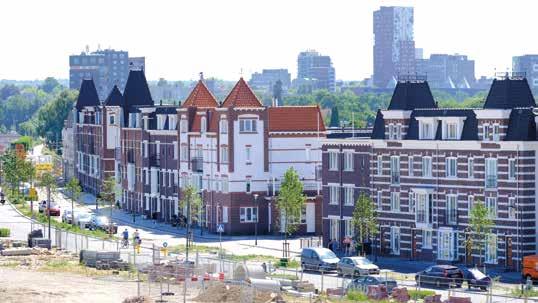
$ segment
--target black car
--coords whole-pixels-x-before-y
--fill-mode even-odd
[[[433,265],[422,271],[417,273],[415,277],[417,284],[424,285],[433,285],[437,287],[453,287],[460,288],[463,282],[464,278],[463,271],[458,268],[458,267],[450,265]]]
[[[488,276],[483,273],[477,268],[462,268],[464,279],[467,283],[469,289],[473,287],[476,288],[480,288],[480,289],[485,291],[486,290],[490,287],[492,279]]]
[[[380,276],[364,276],[353,280],[347,285],[347,290],[358,290],[362,292],[366,293],[368,289],[368,286],[373,285],[385,285],[389,294],[392,293],[393,288],[397,287],[397,282],[393,279]]]

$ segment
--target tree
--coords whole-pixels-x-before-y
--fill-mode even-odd
[[[47,192],[47,213],[46,211],[48,218],[48,235],[49,241],[51,238],[51,224],[50,209],[51,191],[55,191],[56,187],[56,179],[51,173],[47,172],[44,172],[40,177],[40,184],[41,186],[46,188]]]
[[[488,234],[489,234],[494,223],[492,217],[492,212],[481,201],[477,200],[471,208],[469,218],[469,227],[473,237],[472,245],[473,249],[476,248],[479,252],[479,264],[482,260],[483,253],[484,243]]]
[[[52,93],[55,88],[61,85],[59,83],[55,78],[51,77],[47,77],[44,81],[40,88],[44,91],[48,93]]]
[[[20,93],[20,89],[16,86],[12,84],[8,84],[3,86],[2,87],[0,90],[0,98],[1,100],[5,100],[14,95],[18,95]]]
[[[69,193],[70,193],[71,199],[71,208],[72,224],[74,224],[74,201],[79,199],[80,195],[81,195],[82,189],[77,178],[74,177],[69,180],[70,181],[66,184],[66,188]]]
[[[183,189],[182,194],[182,198],[179,204],[180,209],[178,210],[182,211],[185,209],[187,210],[187,214],[182,214],[186,217],[188,226],[193,220],[197,220],[198,216],[200,215],[202,206],[202,202],[199,194],[196,188],[190,185]]]
[[[340,120],[339,116],[338,107],[334,107],[332,110],[331,114],[330,127],[340,127]]]
[[[30,161],[25,160],[18,157],[13,149],[9,149],[5,154],[1,156],[0,160],[2,164],[3,173],[4,181],[10,185],[12,192],[14,192],[16,187],[22,182],[26,182],[31,181],[35,174],[35,169],[33,165]]]
[[[299,178],[298,173],[291,166],[285,173],[277,198],[277,207],[283,216],[282,228],[284,231],[286,248],[287,246],[287,237],[296,231],[298,225],[289,222],[293,220],[297,221],[300,217],[306,201],[306,197],[303,192],[303,185]]]
[[[112,221],[112,213],[113,211],[116,192],[116,182],[114,177],[110,176],[104,180],[103,181],[99,195],[100,200],[104,202],[104,203],[108,202],[110,206],[110,224]],[[110,236],[112,236],[112,226],[110,226],[109,229]],[[97,200],[96,203],[98,203]]]
[[[364,254],[364,249],[363,244],[365,240],[374,235],[378,232],[378,228],[377,215],[374,204],[372,200],[367,194],[361,193],[356,203],[355,208],[353,212],[352,223],[354,227],[356,241],[361,244],[361,253]]]

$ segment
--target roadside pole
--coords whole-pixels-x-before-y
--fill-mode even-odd
[[[224,228],[223,224],[218,224],[217,227],[217,231],[219,234],[219,242],[220,248],[219,252],[220,266],[221,272],[223,272],[223,258],[222,241],[222,232],[224,232]]]

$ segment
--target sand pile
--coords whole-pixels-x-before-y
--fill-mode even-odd
[[[271,292],[261,291],[255,291],[251,288],[247,286],[227,285],[223,283],[217,282],[209,285],[206,290],[201,292],[199,296],[193,299],[194,302],[212,303],[217,302],[229,303],[244,302],[264,303],[272,301],[273,296]]]

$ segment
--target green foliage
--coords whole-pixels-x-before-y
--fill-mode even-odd
[[[3,174],[4,180],[11,186],[12,192],[20,182],[27,182],[33,179],[35,175],[35,169],[32,162],[22,159],[18,157],[13,149],[10,149],[0,157],[0,160],[2,164]]]
[[[201,211],[202,205],[202,201],[198,193],[196,188],[190,185],[183,189],[182,194],[182,198],[179,204],[179,211],[183,213],[183,209],[188,209],[190,214],[190,218],[186,218],[191,222],[197,219]],[[186,213],[182,214],[187,217]]]
[[[20,90],[16,85],[10,84],[8,84],[3,86],[0,89],[0,100],[5,100],[14,95],[16,95],[20,94]]]
[[[490,232],[494,224],[492,217],[491,211],[479,200],[474,202],[474,203],[470,211],[469,220],[469,228],[473,234],[472,241],[473,246],[480,251],[480,257],[482,256],[482,252],[484,248],[484,243],[487,236]]]
[[[334,107],[331,112],[330,127],[340,127],[340,120],[338,111],[338,107]]]
[[[408,293],[411,299],[414,300],[424,299],[425,297],[434,295],[436,294],[435,291],[429,290],[418,290],[408,289]]]
[[[0,237],[9,237],[10,235],[10,229],[8,228],[0,228]]]
[[[33,140],[31,137],[27,136],[21,136],[19,139],[11,143],[14,144],[23,144],[25,148],[26,151],[29,151],[33,146]]]
[[[109,177],[104,180],[99,194],[100,198],[103,202],[107,202],[111,205],[113,205],[115,199],[116,189],[116,183],[114,177]]]
[[[47,77],[44,81],[40,88],[44,91],[48,93],[52,93],[55,88],[61,85],[59,83],[55,78],[51,77]]]
[[[82,189],[77,178],[74,177],[69,180],[70,181],[66,184],[66,188],[70,195],[71,199],[71,205],[72,225],[74,221],[74,201],[78,201],[82,191]]]
[[[355,208],[353,212],[352,222],[355,230],[355,234],[356,238],[359,243],[363,243],[368,237],[375,235],[378,231],[377,213],[376,212],[375,206],[372,200],[367,194],[361,193],[357,200]]]
[[[293,219],[297,220],[300,216],[306,200],[306,197],[303,193],[303,185],[299,178],[298,173],[291,166],[284,175],[277,198],[277,207],[284,216],[285,220],[280,224],[283,224],[283,229],[286,235],[289,235],[295,232],[297,228],[297,224],[289,224]]]

